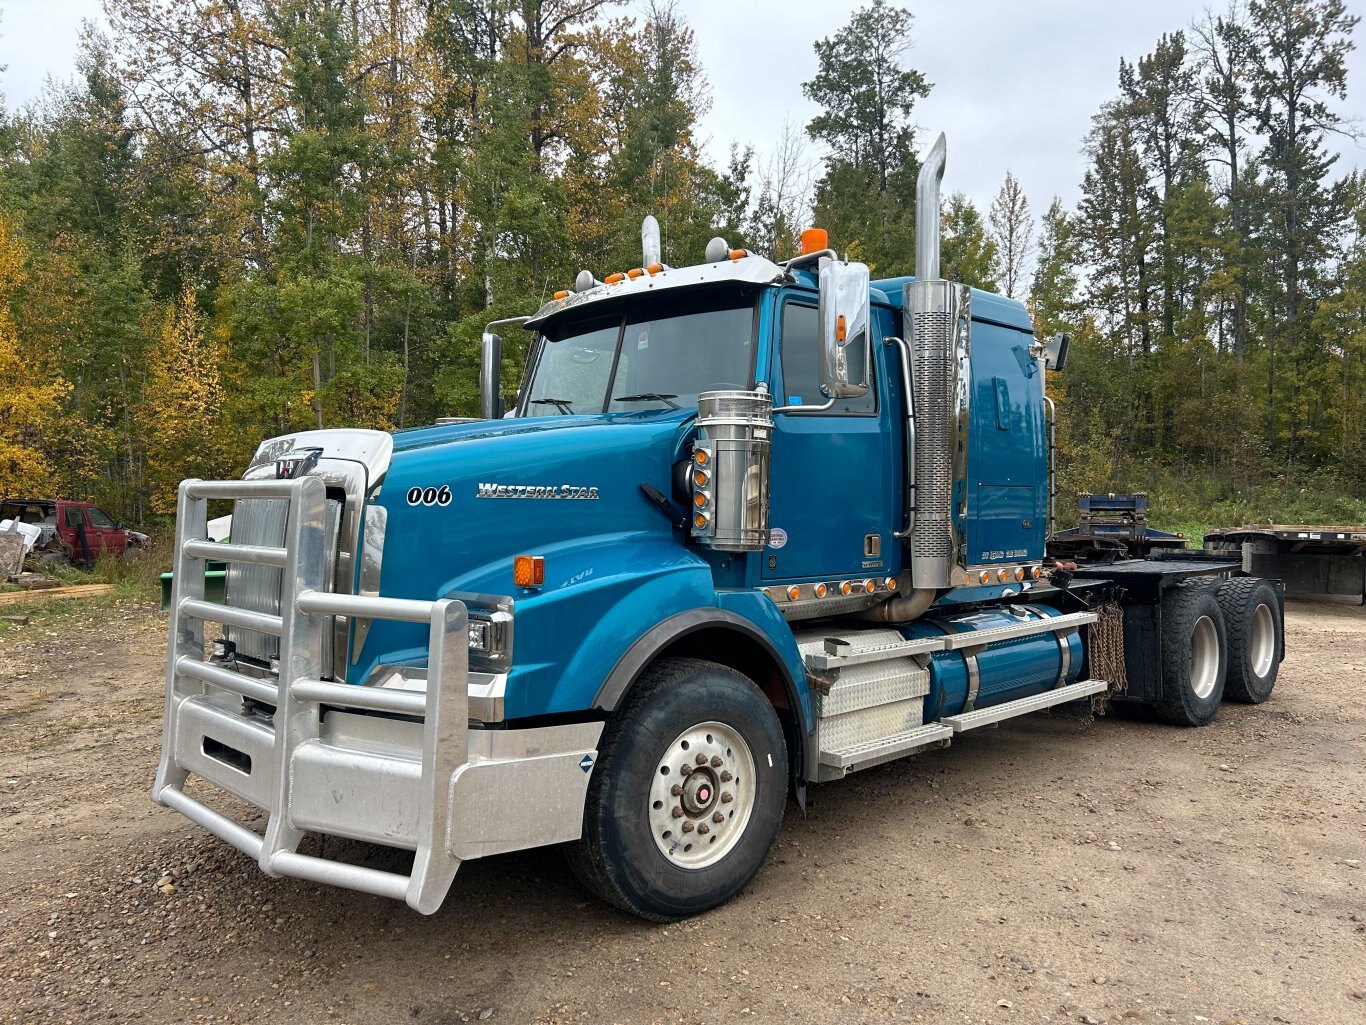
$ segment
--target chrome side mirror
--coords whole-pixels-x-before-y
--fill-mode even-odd
[[[1045,368],[1056,371],[1062,371],[1066,363],[1070,342],[1070,335],[1064,332],[1058,332],[1044,342]]]
[[[503,401],[501,392],[502,340],[500,335],[486,329],[482,336],[482,351],[480,375],[481,415],[483,419],[493,419],[501,417],[503,412]]]
[[[819,274],[819,309],[821,353],[821,391],[829,399],[861,397],[868,392],[871,364],[870,301],[870,273],[867,264],[854,262],[842,263],[831,259],[821,267]]]

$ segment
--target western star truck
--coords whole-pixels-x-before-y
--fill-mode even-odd
[[[1045,394],[1046,369],[1062,369],[1067,338],[1038,341],[1022,304],[940,279],[938,226],[945,146],[941,135],[918,180],[915,277],[878,279],[807,233],[801,255],[780,264],[713,239],[700,265],[665,266],[653,217],[645,220],[641,266],[598,279],[587,271],[532,315],[488,325],[481,374],[483,416],[389,434],[366,430],[313,430],[264,442],[240,481],[186,481],[180,487],[162,752],[153,795],[258,861],[262,871],[398,898],[424,914],[438,910],[462,860],[562,843],[580,879],[609,903],[663,922],[709,910],[739,893],[763,865],[790,797],[805,805],[809,786],[951,742],[959,733],[1079,699],[1194,727],[1211,721],[1223,699],[1265,700],[1284,652],[1279,586],[1237,574],[1238,564],[1127,561],[1086,571],[1045,560],[1053,498],[1052,404]],[[365,845],[340,845],[351,859],[326,856],[306,835],[349,838],[413,852],[409,871],[366,865]],[[531,331],[521,388],[503,410],[500,331]],[[229,542],[208,540],[209,502],[233,502]],[[261,809],[260,830],[224,813],[223,791]],[[223,605],[204,597],[207,561],[227,562]]]

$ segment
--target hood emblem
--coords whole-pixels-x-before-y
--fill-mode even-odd
[[[304,448],[294,450],[286,456],[275,460],[275,478],[279,480],[289,480],[298,478],[308,473],[318,462],[323,452],[322,448]]]
[[[476,497],[482,499],[550,499],[595,500],[599,499],[599,491],[597,487],[568,484],[546,485],[504,484],[479,482]]]

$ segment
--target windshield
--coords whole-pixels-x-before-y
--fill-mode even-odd
[[[719,389],[750,388],[754,358],[754,293],[747,289],[685,301],[656,299],[625,310],[564,320],[547,325],[539,338],[538,353],[524,396],[521,416],[595,413],[647,409],[696,407],[698,393]]]

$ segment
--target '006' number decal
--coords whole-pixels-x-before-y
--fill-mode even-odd
[[[450,488],[443,484],[440,488],[432,487],[423,488],[416,486],[409,489],[406,496],[408,504],[414,506],[418,505],[429,506],[435,505],[444,507],[450,504],[452,497]]]

